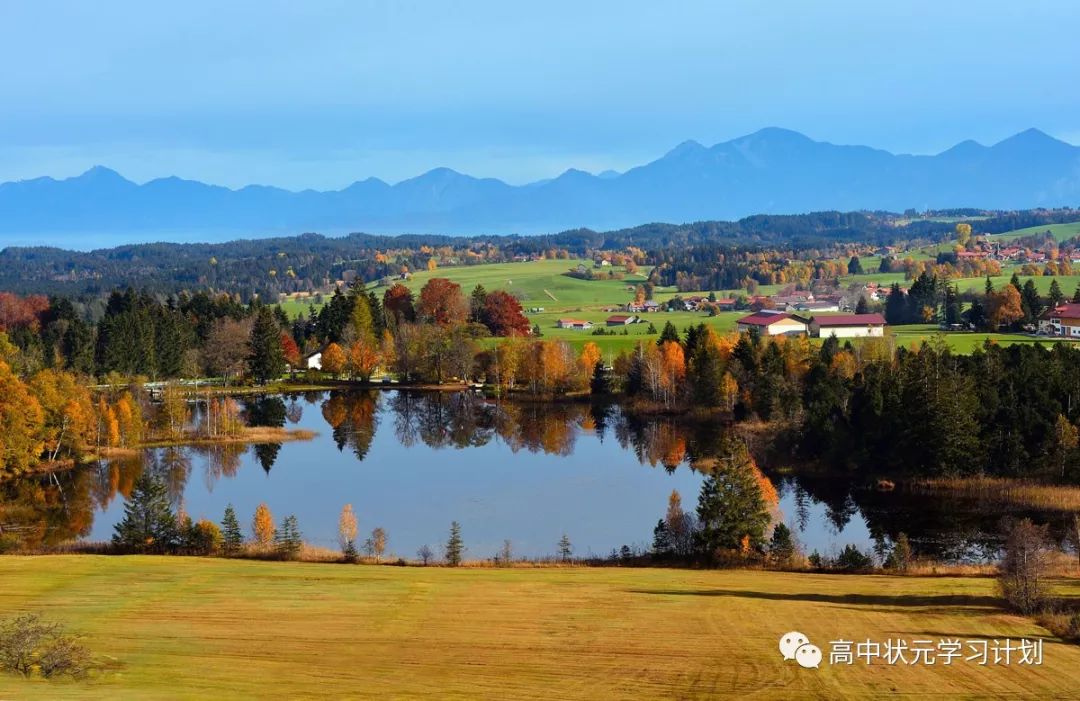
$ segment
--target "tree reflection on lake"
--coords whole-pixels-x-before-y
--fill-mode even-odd
[[[379,526],[389,531],[389,550],[410,558],[422,544],[439,549],[451,520],[461,521],[470,557],[489,557],[509,538],[522,556],[551,555],[563,532],[569,536],[578,555],[603,555],[624,544],[647,547],[672,489],[682,492],[684,504],[693,509],[702,477],[727,430],[723,424],[680,417],[632,416],[614,404],[498,402],[470,392],[349,391],[243,398],[243,413],[249,425],[299,427],[319,432],[314,441],[247,445],[232,444],[147,450],[135,457],[110,461],[58,474],[20,479],[0,485],[0,529],[32,548],[49,548],[75,539],[108,540],[139,474],[149,469],[164,481],[174,504],[195,518],[218,520],[230,502],[246,524],[259,503],[266,502],[278,519],[295,513],[307,541],[334,548],[338,515],[344,503],[353,503],[363,532]],[[827,553],[849,543],[880,550],[903,530],[920,553],[951,560],[983,559],[994,553],[1001,510],[902,491],[879,492],[869,480],[808,470],[790,470],[773,456],[763,468],[781,496],[778,516],[791,526],[807,551]],[[1063,534],[1065,515],[1026,512],[1037,521],[1048,521]],[[754,438],[767,446],[768,435]]]

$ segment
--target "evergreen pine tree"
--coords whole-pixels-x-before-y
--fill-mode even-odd
[[[592,377],[590,383],[590,390],[592,395],[597,396],[603,396],[611,393],[611,384],[609,375],[602,362],[597,362],[594,368]]]
[[[558,542],[557,546],[560,559],[564,562],[566,562],[570,560],[573,550],[571,542],[567,534],[564,533]]]
[[[676,327],[669,321],[667,321],[664,326],[660,336],[657,342],[657,346],[662,346],[666,341],[681,342]]]
[[[1052,280],[1049,290],[1048,298],[1050,307],[1053,308],[1061,304],[1064,298],[1064,294],[1056,278]]]
[[[232,504],[228,504],[226,508],[222,522],[222,532],[223,536],[222,547],[223,554],[227,557],[231,557],[238,554],[243,544],[243,535],[239,522]]]
[[[907,305],[906,296],[900,287],[898,283],[893,283],[885,304],[885,317],[888,324],[893,325],[905,324],[908,320],[907,315]]]
[[[745,553],[762,548],[765,528],[769,521],[769,515],[756,474],[756,468],[744,442],[739,439],[727,438],[716,468],[705,480],[702,485],[697,509],[699,522],[699,544],[705,557],[710,560],[720,551]]]
[[[1076,289],[1072,298],[1072,303],[1080,303],[1080,285],[1079,283]]]
[[[268,307],[259,307],[252,330],[250,344],[250,354],[248,358],[248,368],[253,377],[261,384],[279,378],[285,372],[286,364],[280,338],[280,329]]]
[[[769,554],[774,564],[781,566],[787,566],[791,564],[796,554],[796,548],[793,536],[791,531],[785,523],[779,521],[774,528],[769,545]]]
[[[670,555],[672,547],[671,541],[666,522],[664,519],[659,519],[653,531],[653,540],[652,549],[655,556],[664,557]]]
[[[136,482],[130,497],[126,500],[124,518],[116,526],[112,541],[113,545],[125,550],[141,553],[164,553],[172,551],[178,544],[180,535],[176,517],[172,510],[166,486],[162,481],[155,478],[145,471]]]
[[[869,312],[869,306],[867,300],[865,296],[860,295],[857,303],[855,309],[855,314],[865,314]]]
[[[849,275],[860,275],[864,274],[864,270],[862,266],[859,258],[857,255],[853,255],[850,259],[847,267]]]
[[[283,559],[290,560],[294,560],[298,558],[302,547],[302,538],[295,515],[290,515],[283,520],[280,530],[279,528],[274,535],[276,553]]]
[[[445,548],[446,552],[446,560],[448,565],[455,567],[460,565],[464,554],[464,547],[461,535],[461,529],[460,525],[457,521],[453,521],[450,528],[450,535]]]

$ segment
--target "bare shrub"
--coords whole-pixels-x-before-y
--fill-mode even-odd
[[[1043,608],[1050,601],[1048,585],[1046,581],[1051,553],[1047,535],[1047,525],[1037,526],[1028,519],[1005,523],[1005,553],[999,569],[999,585],[1003,596],[1011,607],[1024,614],[1032,614]]]
[[[76,636],[65,634],[62,624],[46,622],[36,614],[25,614],[0,621],[0,670],[28,677],[37,675],[48,678],[66,675],[78,678],[84,676],[90,667],[91,659],[89,651],[80,644]]]

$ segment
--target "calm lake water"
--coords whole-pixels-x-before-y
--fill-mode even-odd
[[[389,533],[388,552],[411,559],[425,543],[439,553],[453,519],[460,522],[470,558],[492,557],[509,538],[516,554],[533,557],[552,555],[563,532],[571,538],[577,556],[605,556],[623,545],[646,549],[672,490],[680,491],[686,509],[693,510],[703,475],[691,467],[696,458],[708,455],[725,430],[721,425],[686,426],[679,419],[631,419],[616,407],[498,403],[467,392],[324,392],[244,399],[249,423],[311,429],[319,434],[314,440],[273,445],[148,450],[138,459],[109,462],[59,475],[59,487],[46,477],[0,485],[6,520],[31,542],[52,544],[70,539],[108,540],[123,512],[124,498],[142,470],[153,470],[166,481],[175,504],[194,517],[220,521],[227,504],[233,504],[243,524],[248,524],[257,505],[265,501],[278,520],[294,513],[307,542],[336,548],[337,519],[343,504],[351,503],[360,521],[361,540],[377,525]],[[895,491],[883,493],[849,478],[766,469],[781,497],[775,517],[791,525],[806,551],[834,552],[850,542],[868,550],[887,543],[902,529],[912,538],[917,551],[953,560],[979,560],[994,552],[1000,509]],[[1055,520],[1053,514],[1032,514],[1040,521]]]

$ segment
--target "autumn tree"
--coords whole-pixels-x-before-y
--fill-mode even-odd
[[[349,346],[347,366],[351,375],[360,379],[365,382],[369,381],[380,361],[379,347],[370,338],[360,337]]]
[[[444,326],[461,325],[466,320],[468,312],[468,305],[461,291],[461,286],[445,278],[432,278],[425,284],[421,290],[417,306],[417,312],[419,317],[428,322]]]
[[[515,297],[502,290],[485,293],[479,312],[479,321],[485,325],[494,336],[521,336],[528,335],[530,330],[530,324],[524,313],[520,303]]]
[[[0,477],[17,475],[30,470],[38,461],[45,446],[44,434],[45,416],[40,404],[30,393],[4,360],[0,360]]]
[[[341,346],[336,343],[331,343],[322,351],[321,362],[321,369],[335,376],[342,374],[345,370],[347,366],[348,360]]]
[[[250,351],[252,324],[250,318],[240,321],[225,317],[214,322],[202,349],[203,361],[209,375],[223,377],[227,385],[232,378],[239,376],[245,368],[245,364]]]
[[[380,527],[376,527],[372,532],[370,537],[365,542],[365,551],[371,556],[375,558],[377,562],[381,560],[386,548],[388,538],[385,530]]]
[[[357,520],[352,508],[351,504],[346,504],[343,508],[339,517],[338,528],[338,533],[339,543],[346,561],[353,562],[357,559],[357,552],[355,543],[358,533],[358,527]]]
[[[301,353],[296,343],[291,334],[282,332],[280,338],[281,345],[284,358],[289,367],[295,370],[300,368],[302,359]]]
[[[414,299],[412,291],[406,286],[395,282],[383,295],[383,309],[389,323],[395,328],[404,323],[412,323],[415,319]]]
[[[174,383],[168,383],[162,388],[160,403],[158,407],[158,427],[171,439],[180,438],[185,428],[189,417],[187,399],[180,387]]]
[[[955,229],[957,241],[960,246],[967,247],[971,239],[972,233],[972,228],[970,224],[966,222],[960,222],[956,224]]]
[[[1012,324],[1024,318],[1024,312],[1020,293],[1015,286],[1010,284],[1005,286],[1000,292],[992,292],[987,295],[986,306],[987,316],[992,329],[998,329]]]
[[[273,516],[268,506],[264,503],[260,503],[257,507],[252,522],[252,532],[254,541],[257,546],[264,550],[268,549],[274,541],[274,536],[276,527]]]

